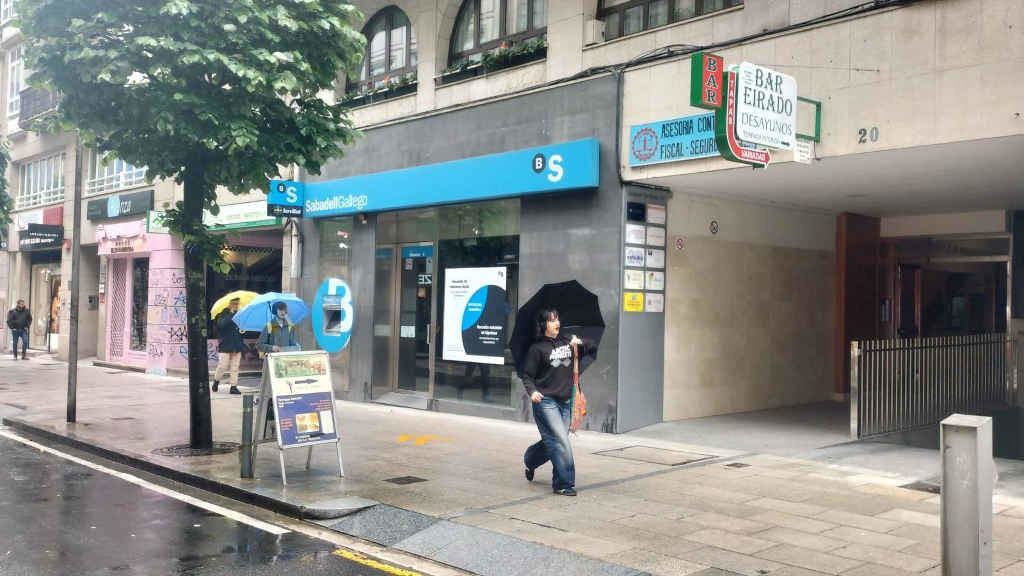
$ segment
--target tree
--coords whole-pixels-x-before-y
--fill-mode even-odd
[[[20,0],[20,26],[27,42],[26,63],[32,71],[29,82],[63,94],[57,118],[66,127],[79,129],[86,145],[148,169],[148,178],[172,178],[184,187],[184,199],[166,214],[171,232],[181,237],[185,251],[190,417],[190,444],[194,449],[213,446],[208,381],[204,263],[223,269],[223,240],[208,233],[201,220],[204,208],[217,214],[216,188],[222,186],[237,194],[268,187],[268,179],[278,176],[280,166],[298,165],[315,175],[329,158],[339,156],[356,134],[343,106],[326,102],[321,95],[332,88],[340,73],[358,69],[366,42],[354,26],[363,16],[344,0],[151,0],[143,3],[118,0]]]

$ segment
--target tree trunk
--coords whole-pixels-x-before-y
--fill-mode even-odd
[[[190,447],[194,449],[209,449],[213,446],[207,344],[207,315],[205,297],[205,263],[199,250],[185,245],[186,298],[189,389],[189,408],[190,424],[189,429]],[[183,229],[190,230],[202,224],[204,191],[191,169],[187,169],[184,181]]]

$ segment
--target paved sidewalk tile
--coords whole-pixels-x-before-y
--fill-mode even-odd
[[[844,492],[831,492],[813,496],[804,502],[833,509],[838,509],[870,516],[875,516],[896,508],[899,504],[894,504],[884,497],[872,496],[856,493],[848,489]]]
[[[890,550],[857,544],[836,550],[833,554],[849,558],[917,572],[926,570],[936,565],[936,560],[924,558]]]
[[[708,567],[678,558],[664,555],[641,549],[631,549],[608,558],[618,564],[642,570],[656,576],[684,576],[699,573]]]
[[[758,557],[822,572],[837,575],[860,565],[864,561],[847,558],[788,545],[781,545],[766,550],[758,554]]]
[[[930,499],[933,495],[931,493],[892,486],[888,486],[879,484],[865,484],[856,486],[854,489],[859,492],[881,495],[901,500],[916,501],[922,501]]]
[[[896,568],[875,564],[865,564],[842,574],[842,576],[910,576],[916,574],[921,574],[918,572],[911,572]]]
[[[998,576],[1024,576],[1024,561],[1021,561],[1006,567],[1002,569],[997,572]]]
[[[820,572],[799,567],[791,566],[786,565],[775,571],[771,572],[771,576],[826,576],[825,573]]]
[[[683,539],[676,536],[668,536],[660,534],[652,534],[647,540],[635,547],[669,556],[682,558],[682,554],[701,548],[704,544]]]
[[[829,510],[824,513],[820,514],[816,518],[838,524],[851,526],[877,532],[886,533],[899,527],[902,523],[891,520],[859,514],[842,510]]]
[[[878,515],[878,518],[896,521],[903,523],[910,523],[936,527],[940,527],[940,516],[933,514],[929,514],[897,508]]]
[[[762,576],[767,573],[772,573],[783,565],[766,559],[749,556],[714,547],[708,546],[684,553],[680,555],[683,559],[700,564],[726,570],[746,576]]]
[[[802,516],[798,516],[782,512],[770,511],[752,516],[750,520],[793,529],[811,533],[821,533],[839,526],[836,524],[813,519]]]
[[[770,510],[794,515],[811,517],[821,514],[828,509],[824,507],[800,502],[794,502],[770,498],[762,498],[748,503],[749,505]]]
[[[839,540],[788,528],[777,527],[754,534],[756,537],[770,540],[776,542],[823,552],[828,552],[848,545],[848,543]]]
[[[702,529],[702,525],[685,519],[670,520],[657,516],[653,516],[646,514],[636,514],[633,516],[614,521],[614,524],[618,524],[652,532],[670,535],[682,535]]]
[[[761,531],[771,527],[767,524],[715,513],[703,513],[685,518],[689,522],[695,523],[712,528],[717,528],[734,532],[745,533],[752,533]]]
[[[716,529],[707,529],[685,535],[684,539],[744,554],[753,554],[776,545],[774,542],[737,534]]]
[[[898,551],[904,549],[917,543],[916,540],[846,526],[842,526],[822,533],[822,535],[835,538],[857,544],[861,544]]]
[[[682,493],[713,500],[717,500],[734,504],[742,504],[759,498],[759,496],[750,494],[724,490],[702,485],[693,484],[691,485],[680,485],[678,488]]]
[[[1007,516],[1015,518],[1024,519],[1024,508],[1018,508],[1014,507],[1005,509],[1001,514]]]

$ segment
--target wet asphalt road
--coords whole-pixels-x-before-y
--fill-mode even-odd
[[[0,573],[4,576],[97,575],[191,575],[200,576],[227,575],[382,575],[387,574],[332,554],[335,545],[292,532],[277,536],[87,467],[0,436]]]

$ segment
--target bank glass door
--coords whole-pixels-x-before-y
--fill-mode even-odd
[[[432,365],[430,361],[433,342],[433,302],[434,248],[432,243],[401,244],[398,256],[396,323],[398,330],[398,347],[395,370],[397,391],[430,394],[432,390]]]

